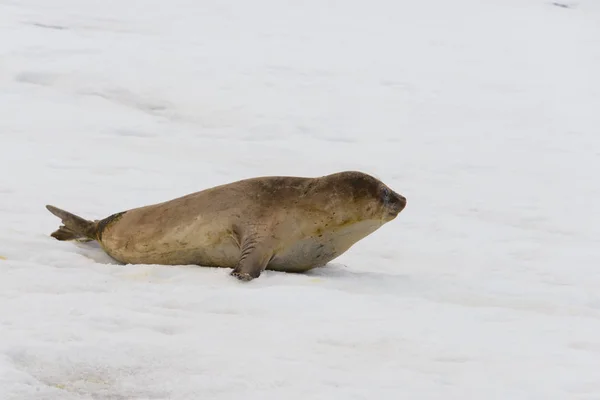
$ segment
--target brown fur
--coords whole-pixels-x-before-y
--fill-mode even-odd
[[[322,266],[346,251],[355,243],[396,217],[406,205],[406,199],[393,191],[377,179],[363,173],[350,171],[317,178],[285,177],[265,177],[248,179],[219,186],[161,203],[133,209],[113,215],[100,221],[89,221],[51,206],[47,208],[63,220],[64,225],[51,235],[61,241],[81,237],[97,240],[110,256],[123,263],[176,265],[187,264],[234,268],[233,274],[244,281],[258,277],[263,269],[298,272]]]

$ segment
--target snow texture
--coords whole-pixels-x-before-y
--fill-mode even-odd
[[[594,0],[552,2],[541,0],[307,0],[292,2],[269,0],[146,0],[0,0],[0,400],[146,399],[428,399],[600,399],[600,3]],[[59,242],[48,236],[60,222],[43,208],[48,202],[91,219],[244,178],[265,175],[319,176],[348,169],[370,172],[408,198],[408,206],[400,216],[324,268],[305,274],[266,273],[251,283],[237,282],[227,270],[195,267],[123,266],[109,259],[97,245]]]

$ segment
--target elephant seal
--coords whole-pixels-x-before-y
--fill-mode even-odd
[[[406,199],[375,178],[362,172],[348,171],[315,178],[280,176],[252,178],[218,186],[161,203],[119,212],[101,220],[90,221],[50,205],[45,207],[65,224],[50,235],[59,240],[97,240],[110,257],[124,264],[194,265],[233,268],[232,275],[246,282],[259,276],[264,269],[289,272],[301,272],[323,266],[346,251],[354,244],[396,217],[405,207]]]

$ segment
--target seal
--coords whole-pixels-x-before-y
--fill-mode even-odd
[[[365,173],[354,171],[345,171],[315,178],[282,176],[257,177],[217,186],[168,201],[119,212],[101,220],[88,220],[50,205],[45,206],[49,211],[61,219],[63,224],[51,236],[62,241],[98,241],[106,253],[114,259],[125,264],[193,265],[232,268],[231,274],[241,280],[248,281],[258,277],[264,269],[288,272],[302,272],[322,266],[344,253],[357,242],[394,219],[406,207],[406,198],[395,192],[379,180]]]

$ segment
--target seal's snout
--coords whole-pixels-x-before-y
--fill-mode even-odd
[[[384,188],[382,192],[382,199],[391,217],[395,217],[405,208],[407,203],[407,199],[403,196],[393,191],[388,188]]]
[[[395,193],[394,192],[390,199],[389,204],[390,208],[395,211],[396,211],[396,214],[400,212],[406,207],[407,199],[403,196],[399,194]]]
[[[407,200],[404,196],[397,194],[398,200],[397,200],[400,206],[400,210],[402,210],[406,207],[407,201]]]

